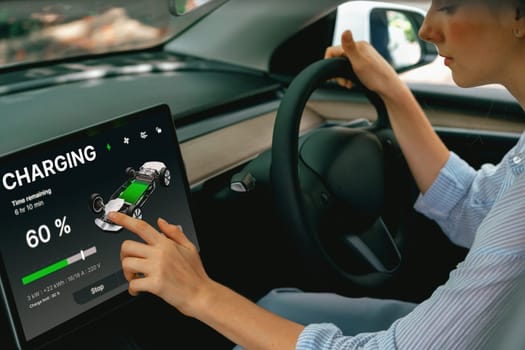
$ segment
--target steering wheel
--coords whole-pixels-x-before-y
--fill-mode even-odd
[[[299,244],[304,266],[322,271],[320,264],[324,263],[328,267],[351,281],[367,284],[382,283],[393,275],[401,261],[400,250],[382,218],[385,201],[385,166],[383,141],[377,135],[378,130],[389,129],[388,115],[383,102],[377,94],[364,87],[356,76],[347,58],[341,57],[317,61],[306,68],[294,79],[285,94],[278,110],[273,133],[271,172],[271,180],[278,209],[292,232],[295,244]],[[313,91],[326,81],[337,77],[346,77],[359,86],[378,113],[377,123],[367,128],[352,128],[341,126],[319,128],[299,138],[300,120],[307,102]]]

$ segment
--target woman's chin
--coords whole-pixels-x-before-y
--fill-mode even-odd
[[[455,84],[459,87],[464,88],[468,88],[477,87],[483,85],[485,85],[477,81],[470,79],[466,79],[465,77],[461,77],[454,74],[452,74],[452,78]]]
[[[456,85],[462,88],[470,88],[493,84],[499,83],[498,82],[485,75],[486,76],[463,74],[457,71],[452,70],[451,75],[453,80]]]

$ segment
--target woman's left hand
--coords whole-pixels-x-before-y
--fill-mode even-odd
[[[145,221],[139,220],[114,211],[107,216],[116,224],[124,227],[139,236],[144,242],[129,240],[123,242],[121,249],[121,261],[125,277],[129,284],[129,294],[136,295],[141,292],[148,292],[158,296],[175,307],[185,315],[191,316],[194,308],[201,304],[201,297],[205,297],[207,288],[213,286],[213,282],[206,273],[197,249],[193,243],[184,235],[179,226],[173,225],[159,218],[157,222],[160,232]]]

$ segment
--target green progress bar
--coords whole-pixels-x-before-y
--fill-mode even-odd
[[[64,259],[46,267],[32,273],[22,278],[22,282],[24,286],[39,279],[59,270],[64,268],[69,265],[68,260],[69,259]]]
[[[80,252],[73,255],[34,272],[22,278],[22,284],[26,285],[46,276],[51,274],[64,268],[74,263],[85,260],[88,257],[98,252],[95,245],[85,250],[80,250]]]

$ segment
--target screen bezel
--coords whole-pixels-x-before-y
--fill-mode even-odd
[[[16,310],[15,298],[12,292],[1,252],[0,253],[0,291],[13,335],[16,347],[20,349],[41,348],[57,341],[104,317],[116,309],[128,304],[136,298],[130,296],[128,292],[124,291],[59,325],[41,334],[30,340],[26,340],[24,334],[20,318]],[[13,152],[0,157],[0,163],[16,157],[26,157],[47,149],[53,148],[70,141],[91,135],[109,131],[134,122],[140,119],[147,118],[153,115],[159,115],[169,118],[175,145],[178,149],[176,159],[181,170],[181,177],[186,194],[187,201],[193,221],[191,194],[186,171],[170,109],[166,104],[160,104],[148,108],[122,115],[108,121],[96,124]]]

